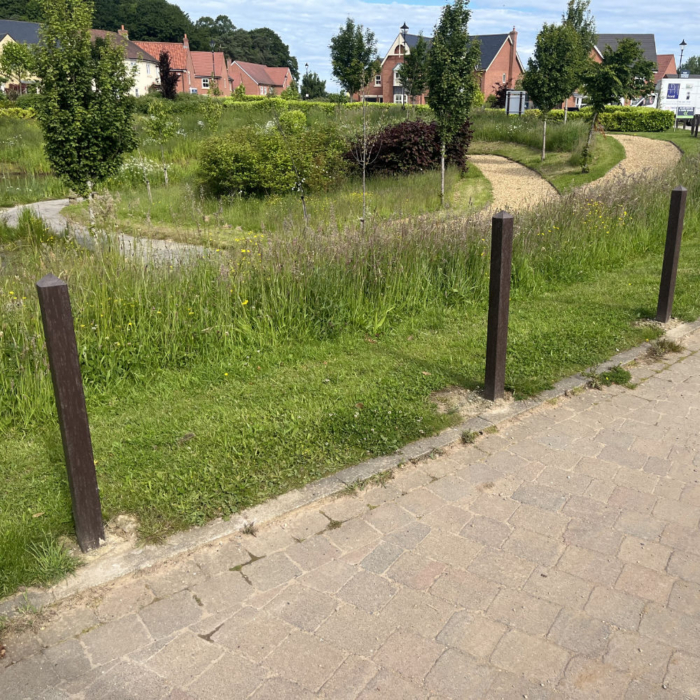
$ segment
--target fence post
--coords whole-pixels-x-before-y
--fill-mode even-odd
[[[100,539],[104,539],[104,530],[89,427],[68,287],[65,282],[50,274],[36,283],[44,330],[71,495],[76,532],[79,545],[84,552],[99,546]]]
[[[489,400],[494,401],[504,396],[506,359],[513,242],[513,216],[502,210],[492,218],[492,230],[489,301],[485,382],[485,397]]]
[[[679,186],[672,191],[664,256],[660,288],[657,309],[656,320],[662,323],[667,323],[671,317],[674,298],[676,279],[686,203],[687,191],[684,187]]]

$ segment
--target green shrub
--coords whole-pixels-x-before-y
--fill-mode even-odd
[[[599,121],[606,130],[617,132],[661,132],[673,127],[675,118],[675,114],[671,111],[658,109],[650,107],[621,107],[607,108],[605,112],[599,115]]]
[[[281,131],[271,124],[264,128],[247,126],[230,133],[224,138],[212,138],[205,143],[199,165],[199,176],[204,187],[215,196],[239,195],[244,196],[260,196],[276,194],[287,194],[303,185],[305,192],[330,190],[341,182],[348,169],[342,157],[347,145],[334,126],[326,125],[310,130],[305,129],[305,116],[296,110],[281,116],[280,121]]]
[[[0,107],[0,117],[4,117],[20,119],[33,119],[35,116],[35,111],[31,108],[9,107]]]
[[[35,93],[28,93],[19,96],[13,101],[13,105],[18,108],[27,109],[33,109],[36,107],[37,103],[40,98],[40,95]]]

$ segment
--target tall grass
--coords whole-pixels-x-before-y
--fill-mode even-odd
[[[508,116],[504,112],[489,110],[474,110],[471,116],[474,133],[474,140],[483,141],[496,141],[517,143],[534,148],[541,148],[542,142],[542,121],[526,116]],[[547,150],[562,152],[575,152],[580,151],[586,139],[588,130],[587,125],[581,121],[570,121],[566,123],[549,121],[547,128]]]
[[[378,334],[395,323],[429,309],[467,306],[484,300],[488,281],[489,238],[487,223],[476,216],[471,219],[454,218],[405,220],[373,227],[363,236],[357,226],[328,227],[306,231],[292,225],[286,236],[243,235],[238,248],[205,256],[187,265],[145,265],[137,259],[125,259],[109,244],[92,253],[50,236],[35,220],[23,220],[24,240],[6,246],[11,262],[0,270],[0,332],[0,415],[5,425],[27,429],[52,418],[51,386],[33,282],[50,272],[63,276],[70,284],[84,379],[93,398],[114,396],[122,382],[143,382],[164,368],[177,368],[244,355],[251,349],[334,337],[344,333]],[[584,279],[594,271],[616,267],[662,243],[669,189],[680,180],[690,188],[687,226],[697,228],[700,162],[686,158],[675,172],[650,182],[632,180],[593,200],[577,192],[517,218],[513,268],[513,295],[525,295]]]

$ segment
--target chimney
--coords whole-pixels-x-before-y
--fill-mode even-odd
[[[515,77],[517,72],[517,38],[518,34],[514,26],[509,35],[511,40],[509,63],[508,81],[513,81],[513,84],[509,87],[514,88]]]
[[[187,35],[188,34],[185,34],[183,40],[183,45],[186,50],[189,50],[189,41]]]
[[[118,35],[128,40],[129,38],[128,30],[126,30],[124,24],[123,26],[122,24],[121,29],[117,30]]]

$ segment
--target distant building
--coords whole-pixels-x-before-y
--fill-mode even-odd
[[[226,58],[223,52],[191,51],[192,60],[194,68],[194,83],[192,87],[196,88],[197,92],[201,94],[208,94],[212,86],[212,80],[215,81],[221,95],[226,96],[231,95],[231,84],[232,80],[229,75],[229,66]]]
[[[246,95],[268,95],[273,93],[278,95],[292,84],[293,78],[290,68],[286,67],[270,67],[260,64],[238,61],[233,61],[229,68],[229,75],[231,79],[232,90],[237,89],[240,85],[244,86]]]
[[[177,93],[194,93],[198,92],[195,76],[195,70],[187,36],[185,33],[182,43],[170,42],[138,41],[133,43],[158,60],[163,52],[167,52],[170,56],[171,68],[179,77],[177,88]]]
[[[481,92],[486,96],[494,94],[499,85],[506,84],[512,87],[523,73],[523,65],[517,53],[517,32],[514,27],[510,33],[487,35],[471,35],[470,40],[479,43],[481,51],[480,62],[475,68]],[[401,103],[407,102],[407,97],[397,74],[405,56],[418,44],[419,35],[406,34],[405,38],[399,33],[383,60],[380,72],[366,88],[365,97],[366,101]],[[425,104],[426,93],[415,99],[416,104]],[[429,46],[433,39],[425,37]],[[355,94],[352,99],[359,99],[359,95]]]
[[[12,20],[0,20],[0,54],[8,43],[17,43],[31,45],[37,44],[39,41],[40,24],[31,22],[18,21]],[[28,86],[35,83],[37,80],[36,76],[27,76],[27,79],[22,81],[22,86],[15,83],[6,83],[3,87],[5,91],[12,90],[21,93],[26,91]]]

